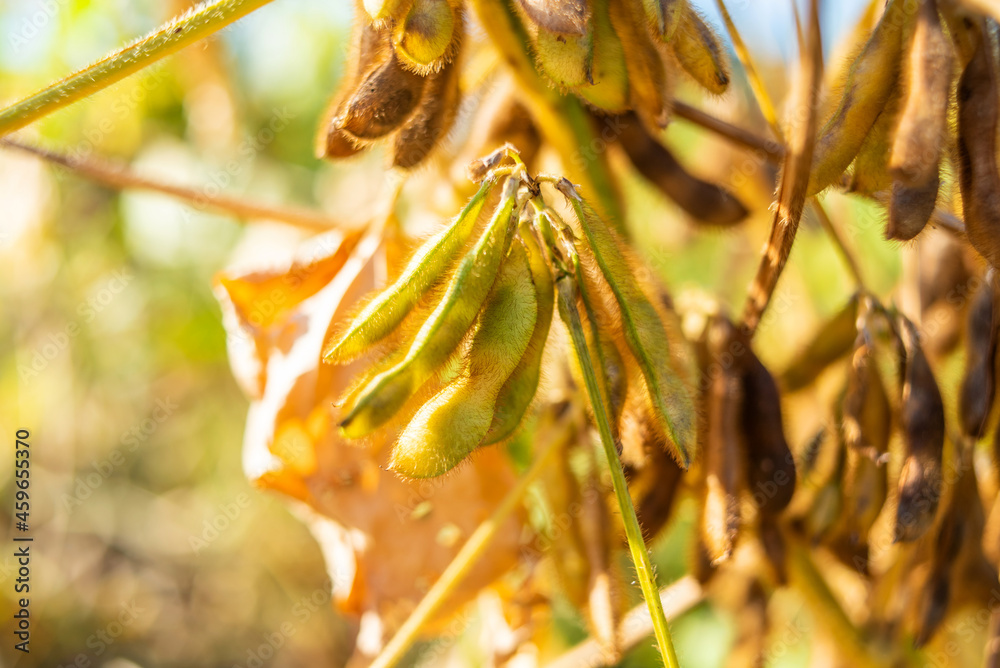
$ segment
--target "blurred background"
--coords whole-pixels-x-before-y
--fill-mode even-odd
[[[6,629],[0,647],[2,665],[73,666],[341,666],[349,631],[331,608],[321,554],[310,534],[276,495],[254,490],[242,475],[241,445],[248,402],[231,378],[220,311],[212,292],[212,275],[236,262],[280,262],[305,235],[275,222],[247,225],[154,194],[113,191],[23,153],[0,148],[0,431],[9,447],[0,467],[0,515],[5,537],[11,535],[13,438],[19,428],[32,432],[32,632],[30,657],[14,652]],[[78,158],[105,157],[129,163],[143,175],[216,193],[321,210],[351,226],[370,218],[385,168],[379,151],[344,166],[321,163],[312,156],[315,126],[343,68],[352,9],[348,0],[277,0],[215,36],[21,131],[19,138]],[[115,49],[189,7],[184,0],[0,0],[0,104],[10,103]],[[676,292],[704,290],[733,306],[739,306],[767,229],[766,192],[756,194],[754,221],[735,232],[693,232],[680,211],[645,182],[626,182],[630,222],[653,266]],[[838,309],[852,289],[849,278],[818,226],[807,220],[776,303],[789,305],[761,335],[781,346],[762,345],[779,367],[821,319]],[[791,9],[785,0],[737,0],[729,6],[777,99],[785,89],[785,60],[794,55]],[[854,221],[851,243],[864,250],[869,282],[876,291],[888,291],[902,272],[897,248],[881,240],[881,221],[870,206],[835,195],[828,204],[839,219]],[[721,666],[735,631],[726,616],[702,604],[674,624],[679,652],[689,668]],[[693,170],[732,183],[741,165],[728,148],[689,125],[674,123],[667,136]],[[668,582],[685,572],[693,507],[684,506],[656,548],[660,579]],[[400,216],[413,207],[415,226],[449,215],[451,194],[431,191],[427,202],[413,203],[430,179],[419,173],[404,192]],[[788,637],[768,665],[795,666],[807,661],[810,621],[789,605]],[[824,36],[827,52],[859,16],[863,2],[825,3]],[[753,104],[744,84],[717,101],[692,92],[691,101],[724,117],[744,120]],[[0,618],[10,619],[16,563],[6,547],[0,555]],[[579,639],[583,628],[566,612],[566,643]],[[623,665],[647,665],[653,655],[647,649],[635,651]],[[713,3],[696,2],[719,28]],[[294,632],[273,636],[287,622]],[[806,429],[789,426],[798,441]]]

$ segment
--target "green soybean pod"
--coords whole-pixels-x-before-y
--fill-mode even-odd
[[[497,395],[492,422],[482,445],[490,445],[501,441],[512,435],[521,422],[536,393],[540,379],[542,358],[554,311],[554,286],[551,274],[540,247],[530,231],[525,230],[519,236],[526,250],[537,309],[534,330],[518,365],[504,384]]]
[[[456,269],[442,298],[418,331],[403,357],[397,364],[373,377],[355,397],[340,425],[347,438],[358,438],[369,434],[390,419],[456,349],[472,325],[494,283],[502,261],[510,245],[518,219],[519,209],[515,206],[518,189],[521,184],[521,177],[509,177],[506,183],[501,201],[486,229],[473,248],[468,251]]]
[[[455,467],[483,442],[492,422],[498,394],[519,364],[532,338],[537,320],[537,305],[528,254],[522,243],[515,242],[499,274],[482,313],[467,356],[467,367],[461,376],[438,393],[421,408],[403,431],[393,448],[389,468],[405,476],[419,478],[439,476]]]
[[[461,211],[451,225],[426,241],[415,253],[394,283],[367,304],[324,353],[324,361],[333,364],[345,363],[359,356],[376,343],[392,333],[412,310],[421,298],[448,268],[473,231],[477,220],[497,181],[496,177],[490,176],[483,181],[478,191]]]
[[[569,181],[563,179],[556,185],[571,204],[603,275],[611,289],[620,308],[623,329],[626,342],[639,366],[646,383],[654,415],[664,428],[672,444],[672,453],[682,468],[687,469],[693,458],[696,445],[695,408],[687,387],[673,368],[669,350],[670,343],[665,325],[656,309],[640,288],[633,275],[619,242],[610,229],[578,194]]]

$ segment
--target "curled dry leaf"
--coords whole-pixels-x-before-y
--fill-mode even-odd
[[[377,435],[368,449],[349,444],[337,433],[338,409],[331,406],[360,369],[361,362],[338,367],[320,363],[331,322],[340,321],[357,308],[357,302],[382,280],[379,268],[392,254],[378,238],[333,232],[316,239],[307,249],[307,260],[267,272],[225,273],[219,277],[217,292],[225,313],[233,367],[252,399],[244,446],[244,465],[248,476],[259,486],[295,499],[323,548],[339,609],[354,617],[373,612],[386,633],[397,627],[453,558],[463,542],[490,513],[516,481],[509,459],[495,449],[486,450],[452,475],[432,481],[405,481],[386,469],[388,447],[395,434]],[[487,558],[481,560],[449,599],[437,620],[443,620],[518,562],[524,516],[519,511],[498,531]],[[276,306],[266,318],[256,316]]]

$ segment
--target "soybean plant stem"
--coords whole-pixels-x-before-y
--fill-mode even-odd
[[[83,69],[0,111],[0,136],[13,132],[59,109],[86,97],[219,30],[238,19],[272,1],[270,0],[219,0],[209,3],[203,3],[164,25],[151,34]]]
[[[133,189],[161,193],[187,203],[198,209],[204,209],[229,214],[241,220],[268,220],[279,221],[299,228],[316,232],[324,232],[335,228],[346,229],[346,227],[321,212],[308,209],[249,202],[240,198],[223,195],[210,195],[206,188],[199,189],[161,182],[138,175],[125,166],[91,158],[78,158],[8,139],[0,139],[0,148],[14,149],[25,152],[51,163],[59,165],[85,178],[117,190]]]
[[[818,197],[811,197],[810,202],[822,226],[839,252],[853,277],[858,288],[868,293],[867,288],[861,274],[859,265],[849,248]]]
[[[543,447],[528,470],[507,494],[493,513],[491,517],[478,526],[439,578],[370,666],[370,668],[390,668],[400,661],[416,639],[421,629],[438,611],[449,595],[485,552],[486,548],[501,526],[518,505],[527,490],[544,468],[552,454],[565,445],[563,439],[551,438],[544,441]]]
[[[607,411],[601,395],[576,302],[577,292],[576,284],[570,276],[563,276],[557,282],[560,314],[570,333],[575,352],[583,374],[586,387],[612,477],[614,489],[625,527],[627,539],[639,582],[652,620],[654,633],[665,665],[669,668],[680,668],[657,587],[652,567],[611,432]]]

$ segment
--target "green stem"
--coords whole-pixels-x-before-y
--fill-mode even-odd
[[[653,628],[661,656],[667,668],[679,668],[679,664],[642,533],[613,440],[607,413],[587,346],[583,327],[576,304],[577,292],[576,286],[571,276],[564,276],[557,280],[560,316],[569,330],[575,351],[583,374],[586,387],[612,477],[614,489],[624,524],[628,543],[639,581],[653,624]]]
[[[563,439],[552,438],[547,441],[529,469],[503,499],[490,518],[478,526],[445,570],[371,665],[370,668],[390,668],[400,661],[416,639],[421,629],[438,611],[449,595],[467,574],[483,554],[500,527],[520,502],[527,489],[542,471],[551,455],[564,445]]]
[[[173,53],[215,32],[273,0],[218,0],[214,2],[203,4],[176,18],[147,36],[87,67],[0,111],[0,137],[13,132],[59,109],[91,95]]]

